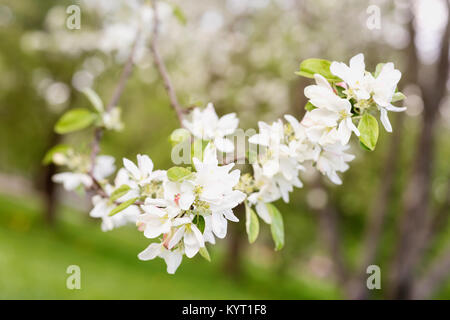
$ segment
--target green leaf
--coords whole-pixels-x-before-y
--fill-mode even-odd
[[[275,243],[275,250],[279,250],[283,248],[284,244],[284,227],[282,215],[276,207],[270,203],[266,203],[266,206],[272,219],[271,228],[272,237]]]
[[[386,63],[380,63],[378,64],[377,65],[374,73],[374,77],[377,78],[380,73],[382,69],[385,64]]]
[[[206,247],[201,247],[199,250],[200,255],[204,258],[209,262],[211,262],[211,259],[208,251]]]
[[[248,237],[249,243],[253,243],[257,239],[259,232],[259,221],[257,216],[253,209],[246,203],[245,202],[246,216],[246,224],[245,222],[246,230]]]
[[[205,229],[205,221],[203,216],[201,215],[196,215],[192,221],[198,228],[202,234],[204,234],[203,233]]]
[[[129,185],[123,184],[121,186],[113,191],[110,197],[110,201],[111,203],[115,201],[123,196],[128,193],[131,188]]]
[[[372,151],[367,147],[360,141],[359,140],[359,144],[361,148],[367,151]]]
[[[136,198],[130,199],[126,201],[121,203],[116,207],[110,211],[109,216],[112,216],[122,211],[131,205],[135,203],[138,198],[137,196]]]
[[[310,58],[305,60],[301,62],[299,71],[295,74],[309,78],[314,78],[314,74],[319,74],[329,81],[332,82],[343,81],[331,73],[330,68],[331,62],[327,60],[323,59]]]
[[[51,148],[45,155],[42,161],[43,165],[47,165],[53,162],[53,156],[58,153],[66,154],[65,153],[72,148],[68,145],[64,144],[60,144]]]
[[[187,21],[186,17],[180,7],[176,5],[174,5],[173,8],[173,14],[178,21],[183,25],[186,25]]]
[[[101,99],[95,91],[90,88],[87,88],[82,91],[88,99],[94,108],[100,113],[101,113],[104,111],[104,107],[103,103]]]
[[[194,157],[200,160],[203,160],[203,152],[208,144],[209,144],[209,141],[200,139],[195,139],[191,146],[191,157],[194,158]]]
[[[397,102],[405,99],[406,97],[403,93],[399,92],[396,92],[393,96],[391,103]]]
[[[167,172],[167,176],[169,180],[175,182],[179,182],[187,178],[192,175],[192,171],[187,168],[181,167],[171,167]]]
[[[65,134],[70,132],[77,131],[83,129],[87,127],[93,123],[98,116],[87,109],[83,108],[77,108],[68,111],[60,118],[56,124],[54,129],[57,133],[61,134]]]
[[[170,136],[169,141],[171,142],[172,146],[175,146],[182,142],[186,141],[190,136],[191,135],[189,131],[183,128],[179,128],[175,130],[174,130]]]
[[[362,117],[358,125],[358,129],[360,133],[360,137],[359,138],[361,143],[370,150],[373,151],[375,148],[378,139],[379,131],[378,123],[376,119],[372,115],[365,113]]]
[[[311,111],[317,108],[318,107],[315,107],[312,103],[308,101],[306,105],[305,106],[305,110],[310,111]]]

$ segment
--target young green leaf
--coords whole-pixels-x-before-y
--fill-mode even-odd
[[[331,62],[327,60],[323,59],[310,58],[305,60],[301,62],[299,71],[295,74],[309,78],[314,78],[314,74],[319,74],[329,81],[332,82],[343,81],[338,77],[331,73],[330,68]]]
[[[129,185],[123,184],[121,186],[113,191],[110,197],[110,201],[111,203],[115,201],[128,193],[131,188]]]
[[[257,216],[253,209],[246,203],[245,202],[246,216],[246,224],[245,222],[246,230],[248,237],[249,243],[253,243],[257,238],[259,233],[259,221]]]
[[[360,133],[360,137],[359,138],[361,143],[370,150],[373,151],[375,148],[378,139],[379,131],[378,123],[376,119],[372,115],[365,113],[362,117],[358,125],[358,129]]]
[[[126,201],[121,203],[116,207],[110,211],[109,216],[112,216],[122,211],[127,208],[134,203],[135,203],[138,198],[136,197],[137,198],[130,199]]]
[[[385,64],[386,63],[380,63],[378,64],[377,65],[374,73],[374,77],[377,78],[380,73],[382,69]]]
[[[391,103],[397,102],[405,99],[406,97],[403,93],[399,92],[395,92],[397,93],[394,93]]]
[[[68,145],[64,144],[60,144],[51,148],[45,155],[42,161],[43,165],[47,165],[53,162],[53,158],[55,154],[59,153],[63,154],[67,152],[71,147]]]
[[[203,158],[203,152],[208,144],[210,142],[205,140],[199,139],[195,139],[191,146],[191,157],[194,158],[194,157],[200,160],[204,159]]]
[[[315,109],[317,108],[312,104],[312,103],[308,101],[306,105],[305,106],[305,110],[307,111],[311,111]]]
[[[205,229],[205,221],[203,216],[201,215],[196,215],[192,221],[198,228],[202,234],[204,234],[203,233]]]
[[[173,8],[173,14],[178,21],[183,25],[186,25],[187,21],[186,17],[180,7],[176,5],[174,5]]]
[[[54,128],[55,132],[60,134],[64,134],[76,131],[83,129],[87,127],[93,123],[98,116],[87,109],[83,108],[77,108],[68,111],[59,119]]]
[[[175,130],[174,130],[170,136],[169,141],[171,142],[172,146],[178,145],[180,143],[187,140],[190,136],[190,132],[187,130],[183,128],[179,128]]]
[[[206,247],[201,247],[199,250],[200,255],[204,258],[209,262],[211,262],[211,259],[208,251]]]
[[[271,228],[272,237],[275,243],[275,250],[279,250],[283,248],[284,244],[284,228],[282,215],[276,207],[270,203],[266,203],[266,206],[272,219]]]
[[[175,182],[179,182],[187,178],[192,175],[192,173],[189,169],[182,167],[171,167],[167,172],[167,176],[169,180]]]
[[[82,91],[88,99],[92,105],[97,111],[97,112],[101,113],[104,111],[104,107],[103,103],[101,99],[95,91],[90,88],[87,88]]]

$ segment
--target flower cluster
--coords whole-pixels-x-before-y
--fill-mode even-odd
[[[246,229],[251,243],[256,240],[259,230],[258,216],[270,226],[277,250],[284,245],[284,233],[282,216],[272,203],[280,199],[289,202],[289,195],[295,187],[303,187],[298,174],[310,164],[336,184],[343,183],[338,174],[346,171],[354,157],[347,152],[352,134],[358,137],[360,143],[365,149],[374,150],[378,137],[378,122],[373,115],[379,114],[383,125],[388,132],[392,131],[386,111],[404,111],[391,104],[405,98],[396,88],[402,74],[390,63],[378,65],[374,74],[365,71],[364,56],[360,54],[350,59],[350,65],[318,59],[308,59],[301,63],[299,74],[314,79],[316,83],[305,88],[305,96],[309,99],[304,117],[301,122],[289,114],[271,124],[258,122],[259,132],[249,138],[249,145],[257,149],[255,156],[249,151],[247,157],[254,173],[243,174],[234,167],[238,159],[228,164],[220,164],[218,158],[220,152],[229,153],[237,150],[229,136],[236,132],[239,121],[234,113],[218,117],[211,102],[205,109],[195,108],[180,124],[185,128],[175,130],[171,137],[174,146],[186,142],[190,145],[200,145],[201,153],[191,153],[192,166],[174,167],[167,170],[155,170],[152,160],[147,155],[137,155],[137,164],[127,159],[123,159],[123,167],[118,172],[112,184],[106,178],[115,171],[114,158],[107,156],[98,156],[92,165],[89,157],[76,154],[71,148],[57,146],[47,155],[56,164],[68,166],[71,171],[54,175],[54,181],[62,183],[66,189],[72,190],[82,186],[95,194],[92,198],[93,206],[90,216],[102,219],[102,230],[107,231],[129,223],[134,224],[145,237],[154,241],[137,256],[143,261],[159,257],[165,260],[168,273],[174,273],[180,264],[184,254],[190,259],[199,253],[206,259],[210,259],[205,243],[215,244],[216,238],[222,239],[226,236],[228,221],[239,222],[234,211],[239,204],[245,203]],[[96,114],[78,110],[69,115],[64,115],[57,128],[60,132],[67,133],[74,128],[81,129],[94,122],[100,128],[114,130],[121,129],[120,115],[105,112],[99,96],[92,92],[87,92],[88,98],[97,110]]]
[[[256,161],[253,165],[254,176],[250,186],[247,190],[249,203],[255,206],[257,214],[268,224],[272,222],[266,204],[282,198],[285,202],[289,202],[289,194],[294,188],[303,186],[298,177],[299,171],[304,169],[304,162],[309,161],[335,184],[343,184],[337,173],[346,171],[349,167],[348,163],[354,159],[353,155],[347,153],[350,138],[353,132],[367,148],[373,149],[377,139],[367,139],[368,135],[378,134],[378,127],[374,128],[371,113],[377,110],[380,112],[381,120],[386,130],[391,133],[392,129],[386,111],[402,111],[406,109],[393,106],[392,102],[396,101],[395,93],[401,74],[391,63],[379,65],[374,75],[366,71],[363,54],[358,54],[350,60],[350,67],[341,62],[332,62],[328,70],[323,70],[325,75],[335,76],[332,82],[319,73],[309,75],[314,78],[316,83],[305,88],[304,93],[309,100],[306,113],[301,122],[289,115],[284,116],[286,124],[280,119],[270,125],[263,122],[258,123],[259,133],[250,138],[249,142],[260,147]],[[355,124],[359,120],[359,130]]]

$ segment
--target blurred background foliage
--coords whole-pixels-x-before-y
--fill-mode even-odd
[[[385,215],[376,262],[382,269],[382,289],[369,294],[375,298],[389,297],[390,270],[395,263],[400,220],[405,206],[405,193],[413,170],[427,108],[423,98],[423,84],[435,78],[447,21],[446,1],[334,1],[284,0],[168,1],[168,8],[178,6],[185,16],[186,24],[166,12],[161,39],[162,51],[182,104],[188,106],[213,101],[219,114],[237,112],[241,128],[256,128],[258,120],[273,121],[287,112],[302,118],[305,102],[302,89],[311,82],[294,74],[301,60],[316,57],[347,62],[349,58],[360,52],[365,53],[367,70],[373,70],[378,62],[392,61],[404,74],[399,88],[407,95],[405,115],[392,115],[394,134],[382,133],[375,152],[366,152],[355,143],[351,150],[357,156],[344,176],[343,186],[334,186],[312,174],[304,175],[305,187],[294,192],[289,204],[277,203],[285,220],[286,246],[281,252],[274,252],[269,230],[265,225],[256,245],[248,246],[242,223],[229,228],[232,235],[212,249],[212,264],[198,257],[183,263],[175,276],[166,275],[162,261],[141,262],[135,257],[148,243],[133,227],[102,234],[97,222],[87,217],[90,205],[85,196],[66,193],[49,185],[48,178],[54,169],[42,166],[41,159],[50,147],[61,142],[69,143],[81,151],[87,151],[93,134],[89,130],[63,137],[53,133],[54,123],[67,108],[88,107],[88,102],[79,90],[90,85],[107,102],[120,75],[130,31],[122,26],[131,18],[120,10],[114,14],[108,9],[121,1],[3,0],[0,9],[0,298],[129,298],[328,299],[349,297],[342,282],[333,270],[338,264],[326,244],[329,220],[320,219],[326,208],[332,208],[340,227],[338,240],[347,266],[354,274],[366,249],[364,240],[378,196],[388,173],[392,186],[382,199]],[[139,54],[133,74],[120,101],[125,129],[119,133],[107,133],[102,142],[102,153],[133,159],[137,153],[147,153],[159,169],[171,167],[169,135],[178,125],[149,53],[144,46]],[[450,102],[447,92],[435,110],[433,159],[429,187],[429,207],[443,212],[436,235],[414,270],[420,273],[448,246],[450,239],[447,223],[450,145]],[[69,264],[78,264],[82,271],[82,290],[72,291],[65,288],[66,269]],[[66,8],[72,4],[81,5],[81,30],[66,29]],[[366,26],[372,4],[380,9],[381,28],[372,30]],[[431,297],[450,298],[450,286],[443,281]]]

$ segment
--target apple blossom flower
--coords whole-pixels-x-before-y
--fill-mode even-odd
[[[151,159],[146,155],[142,155],[138,154],[137,159],[138,167],[131,161],[123,157],[123,164],[125,168],[128,172],[132,180],[136,182],[139,186],[143,186],[149,183],[155,179],[163,179],[166,173],[161,170],[153,171],[153,163]]]
[[[398,112],[406,111],[406,107],[397,107],[392,105],[392,100],[398,83],[401,77],[401,72],[394,68],[394,63],[387,63],[383,65],[383,66],[378,76],[375,78],[371,75],[369,75],[370,88],[372,93],[372,97],[376,104],[380,112],[380,119],[383,125],[387,132],[392,132],[392,127],[389,120],[387,115],[387,111]]]
[[[352,106],[349,100],[342,98],[335,94],[332,88],[323,76],[315,74],[316,85],[307,86],[304,91],[305,95],[316,108],[306,114],[302,122],[307,128],[307,134],[312,141],[324,145],[336,141],[340,141],[342,145],[346,145],[350,138],[352,131],[358,136],[360,135],[359,131],[353,123],[351,110]]]
[[[232,209],[244,200],[246,196],[242,191],[232,189],[239,183],[240,174],[239,170],[230,171],[234,165],[234,163],[222,166],[218,166],[218,160],[216,154],[216,149],[214,145],[210,144],[204,149],[203,162],[196,158],[193,159],[196,172],[194,181],[196,193],[198,200],[197,205],[202,209],[202,207],[211,213],[211,229],[216,236],[220,238],[224,238],[227,231],[227,220],[235,222],[239,221],[233,213]]]
[[[332,182],[338,185],[342,184],[342,180],[337,174],[337,172],[345,172],[350,166],[346,163],[353,160],[356,156],[344,152],[349,149],[348,145],[344,146],[338,143],[337,143],[333,145],[328,145],[323,147],[317,160],[316,165],[317,169],[323,174],[327,176]]]
[[[170,250],[166,249],[163,243],[151,243],[145,250],[138,254],[138,258],[144,261],[151,260],[157,257],[160,257],[164,259],[167,265],[167,272],[170,274],[174,274],[181,263],[183,254],[182,248],[173,249],[175,250]]]
[[[58,183],[62,183],[65,189],[69,191],[75,190],[77,188],[81,185],[87,188],[91,187],[93,183],[91,176],[87,172],[88,170],[84,169],[83,172],[64,172],[56,174],[52,177],[53,182]],[[103,155],[96,158],[95,165],[93,171],[93,175],[96,180],[101,181],[108,177],[115,171],[114,158],[110,156]],[[68,165],[70,165],[70,160],[68,160]]]
[[[89,215],[94,218],[102,218],[102,223],[101,227],[103,231],[109,231],[127,224],[135,224],[140,212],[139,208],[135,205],[131,205],[113,216],[109,216],[109,213],[118,205],[111,202],[109,198],[105,198],[96,194],[92,199],[92,202],[94,206]],[[122,167],[118,172],[114,181],[114,186],[109,184],[105,185],[104,189],[105,193],[109,196],[116,190],[123,185],[127,185],[132,188],[125,194],[116,200],[119,203],[138,197],[139,195],[138,191],[132,187],[134,182],[130,180],[127,171]]]
[[[172,249],[176,245],[183,239],[183,243],[184,251],[187,257],[191,258],[197,254],[200,249],[205,246],[203,235],[196,225],[192,221],[195,215],[192,215],[189,217],[178,218],[174,220],[174,225],[179,225],[178,229],[174,233],[168,244],[168,249]]]
[[[87,188],[91,187],[93,182],[91,178],[88,174],[82,173],[66,172],[56,174],[52,177],[52,181],[56,183],[62,183],[64,187],[67,191],[71,191],[76,189],[77,188],[81,185],[85,186]]]
[[[183,126],[193,134],[197,138],[204,140],[212,141],[219,151],[226,152],[226,153],[234,151],[234,147],[233,142],[225,137],[234,133],[238,126],[239,121],[234,113],[227,114],[219,118],[216,113],[213,104],[209,103],[205,109],[195,108],[191,114],[191,120],[183,120]]]
[[[358,99],[366,100],[370,98],[370,91],[367,86],[365,65],[364,60],[364,55],[360,53],[351,58],[348,66],[344,63],[335,61],[331,63],[330,68],[331,73],[340,78],[347,84],[349,88],[348,91]]]

